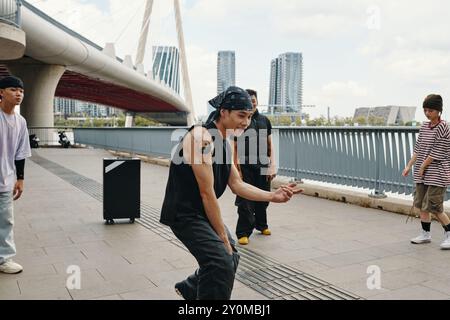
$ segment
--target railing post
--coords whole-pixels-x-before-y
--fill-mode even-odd
[[[380,176],[381,166],[381,162],[380,155],[381,157],[382,139],[382,134],[381,130],[377,130],[375,134],[376,148],[376,175],[375,190],[368,197],[380,199],[387,198],[386,193],[385,195],[384,190],[381,190],[381,181]]]

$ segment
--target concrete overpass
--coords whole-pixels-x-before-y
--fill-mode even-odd
[[[13,30],[19,27],[25,33],[26,41],[23,56],[17,59],[17,51],[21,50],[13,48],[14,41],[5,41],[5,31],[0,34],[1,45],[8,45],[10,49],[2,53],[0,64],[0,76],[11,74],[17,75],[24,80],[26,88],[26,97],[20,109],[28,121],[29,126],[40,127],[53,127],[53,96],[69,98],[112,106],[134,112],[159,113],[158,117],[165,119],[170,124],[185,125],[191,110],[183,98],[171,89],[152,77],[151,72],[146,75],[142,65],[134,66],[129,56],[122,60],[116,57],[114,45],[109,43],[103,48],[63,25],[25,1],[16,1],[21,5],[17,11],[18,21],[7,26],[5,19],[0,20],[3,29]],[[7,17],[13,0],[0,0],[0,16]]]

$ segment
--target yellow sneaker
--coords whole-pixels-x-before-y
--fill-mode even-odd
[[[238,243],[241,245],[248,245],[249,243],[249,238],[247,237],[241,237],[240,239],[239,237]]]
[[[265,230],[261,231],[262,234],[266,236],[270,236],[271,234],[271,233],[270,229],[266,228],[268,229],[263,229]]]

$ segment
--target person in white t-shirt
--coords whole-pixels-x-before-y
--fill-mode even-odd
[[[24,189],[24,177],[25,159],[31,156],[31,150],[30,146],[26,120],[19,114],[15,112],[15,107],[21,104],[24,96],[24,86],[22,80],[16,77],[11,76],[0,79],[0,192],[0,272],[10,274],[16,274],[23,271],[23,267],[12,260],[16,253],[13,229],[14,224],[13,203],[21,197]]]

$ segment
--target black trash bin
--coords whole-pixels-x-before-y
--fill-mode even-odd
[[[140,218],[140,168],[141,166],[140,159],[132,158],[120,158],[106,159],[103,160],[103,213],[104,219],[107,225],[115,223],[114,219],[130,219],[130,223],[134,223],[136,218]]]

